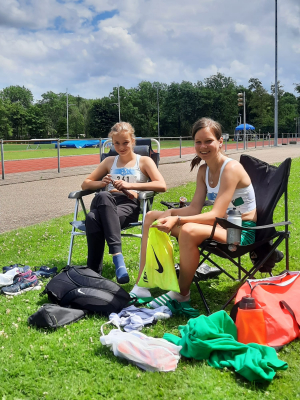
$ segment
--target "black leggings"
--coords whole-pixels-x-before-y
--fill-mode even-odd
[[[86,232],[88,248],[88,253],[87,266],[97,272],[102,273],[103,254],[106,240],[110,254],[122,252],[121,237],[121,229],[129,225],[129,223],[138,221],[140,205],[137,199],[130,199],[125,195],[121,193],[104,191],[97,194],[94,198],[91,204],[91,209],[86,218]]]

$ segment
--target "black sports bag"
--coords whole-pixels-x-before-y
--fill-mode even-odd
[[[60,307],[59,305],[53,304],[45,304],[39,308],[39,310],[28,318],[28,324],[41,328],[52,328],[54,329],[76,322],[84,317],[87,313],[86,311]]]
[[[56,303],[63,307],[69,307],[77,309],[85,310],[101,314],[109,314],[113,312],[119,313],[127,305],[131,299],[128,293],[116,283],[101,276],[89,268],[80,268],[67,266],[48,283],[43,293],[48,295],[49,301]]]

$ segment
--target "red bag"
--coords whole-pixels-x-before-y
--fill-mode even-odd
[[[256,310],[239,310],[237,316],[238,337],[243,339],[241,341],[245,340],[250,337],[245,324],[249,324],[243,317],[244,311],[249,314],[246,319],[249,321],[250,311],[263,310],[264,327],[260,317],[260,324],[256,324],[255,319],[255,315],[253,312],[253,319],[250,327],[252,331],[261,330],[257,337],[265,337],[266,344],[273,347],[278,347],[287,344],[299,336],[300,332],[299,326],[300,318],[300,309],[299,305],[300,297],[300,271],[287,271],[281,275],[263,279],[257,279],[247,280],[238,291],[235,302],[237,303],[241,300],[243,296],[249,295],[255,299],[256,303]]]

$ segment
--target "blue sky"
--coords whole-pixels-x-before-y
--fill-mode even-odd
[[[71,94],[89,98],[98,98],[109,94],[113,87],[119,84],[128,88],[136,86],[141,80],[157,81],[167,83],[187,80],[195,83],[219,72],[231,77],[239,84],[247,85],[250,78],[259,78],[268,91],[274,81],[275,21],[275,0],[76,0],[1,0],[0,25],[0,90],[10,85],[23,85],[31,90],[36,100],[46,91],[65,92],[67,87]],[[278,0],[278,78],[286,91],[294,92],[294,83],[300,83],[300,0]]]

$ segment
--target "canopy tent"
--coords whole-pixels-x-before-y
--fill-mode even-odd
[[[73,148],[80,148],[95,147],[99,147],[99,140],[76,140],[72,141],[68,140],[61,143],[60,142],[60,147]],[[108,139],[102,139],[101,142],[101,146],[106,140]],[[55,145],[55,148],[57,148],[57,142]]]
[[[244,124],[241,124],[235,128],[235,131],[243,131],[244,129]],[[245,126],[246,124],[246,130],[255,130],[255,127],[251,125],[246,123]]]

